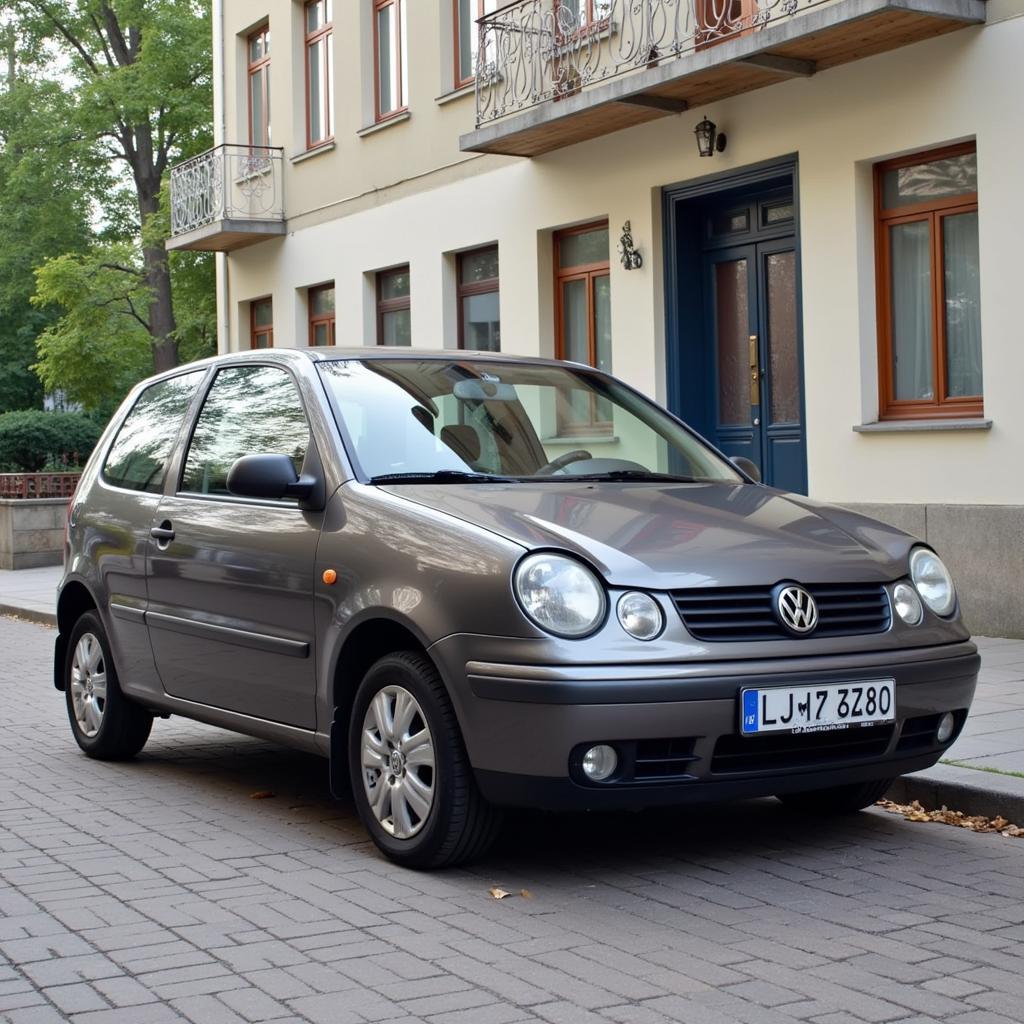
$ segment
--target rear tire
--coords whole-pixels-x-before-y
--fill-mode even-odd
[[[500,814],[479,793],[455,715],[442,680],[428,658],[415,651],[402,651],[381,658],[368,671],[356,692],[349,727],[348,754],[352,792],[357,810],[374,843],[391,860],[406,867],[424,869],[451,866],[480,857],[492,843],[500,826]]]
[[[96,612],[87,612],[79,618],[70,634],[64,672],[66,706],[73,735],[80,748],[90,757],[102,760],[127,760],[138,754],[148,740],[153,720],[151,714],[125,696],[121,690],[105,627]]]
[[[854,813],[871,806],[884,796],[895,780],[886,778],[816,790],[777,795],[777,799],[790,808],[801,813],[823,816]]]

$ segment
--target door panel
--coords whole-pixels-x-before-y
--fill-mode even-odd
[[[173,696],[303,728],[315,727],[313,576],[320,517],[295,509],[178,495],[162,500],[155,521],[171,524],[175,538],[164,549],[152,540],[149,564],[149,624],[151,642],[164,689]]]
[[[795,240],[792,236],[704,252],[703,261],[712,378],[707,384],[714,398],[712,439],[728,456],[743,456],[756,463],[765,482],[784,490],[807,492],[802,419],[803,415],[801,350],[799,328],[799,294]]]
[[[164,689],[173,696],[269,720],[311,729],[315,727],[314,570],[322,513],[305,512],[292,501],[256,501],[233,496],[226,485],[230,468],[239,457],[250,454],[283,454],[291,458],[297,475],[305,469],[312,442],[301,396],[289,373],[284,368],[256,363],[219,369],[196,421],[176,493],[160,500],[149,545],[147,622],[155,660]]]
[[[730,457],[743,456],[762,467],[761,440],[759,426],[759,395],[751,386],[750,340],[756,331],[757,317],[756,253],[753,246],[731,248],[708,254],[705,259],[707,268],[705,276],[710,318],[713,377],[710,388],[714,396],[713,421],[715,425],[714,441]]]

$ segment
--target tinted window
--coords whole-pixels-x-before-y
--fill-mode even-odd
[[[103,467],[103,477],[109,484],[133,490],[159,493],[162,489],[168,459],[184,415],[206,371],[194,371],[155,384],[143,391],[118,431]]]
[[[292,458],[297,474],[301,470],[309,440],[309,429],[298,390],[287,372],[277,366],[229,367],[219,372],[206,398],[195,429],[187,457],[181,491],[227,495],[226,479],[231,466],[242,456],[252,454],[285,454]]]

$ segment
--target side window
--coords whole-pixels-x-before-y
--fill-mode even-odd
[[[228,495],[226,484],[228,472],[237,459],[248,454],[287,454],[292,460],[299,474],[309,442],[309,430],[298,388],[284,369],[266,366],[227,367],[219,372],[206,398],[190,443],[180,491],[203,494]]]
[[[158,494],[162,489],[167,463],[182,420],[206,371],[193,371],[155,384],[144,390],[123,422],[107,455],[102,472],[103,479],[112,486]]]

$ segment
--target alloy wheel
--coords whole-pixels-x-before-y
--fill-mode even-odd
[[[106,667],[102,647],[96,635],[87,631],[81,635],[75,648],[71,666],[70,689],[75,720],[82,734],[90,739],[96,736],[101,726],[106,703],[107,683]]]
[[[361,750],[362,781],[369,805],[377,821],[388,834],[398,839],[410,839],[422,829],[433,806],[436,782],[434,741],[419,703],[409,691],[396,684],[380,688],[371,701],[364,716]]]

